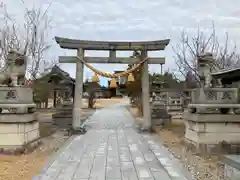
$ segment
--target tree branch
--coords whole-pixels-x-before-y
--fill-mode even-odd
[[[197,30],[197,34],[191,38],[189,38],[190,36],[184,30],[181,34],[180,43],[173,47],[171,48],[173,49],[175,62],[180,73],[186,77],[186,76],[190,71],[194,75],[196,80],[199,82],[199,75],[197,69],[197,58],[198,58],[200,54],[209,52],[213,54],[216,58],[214,60],[212,68],[222,69],[236,64],[240,62],[239,56],[236,52],[236,45],[230,52],[229,49],[229,40],[228,35],[226,32],[226,37],[224,45],[220,47],[216,33],[214,23],[212,26],[212,33],[208,35],[207,33],[202,31],[200,31],[199,27]]]

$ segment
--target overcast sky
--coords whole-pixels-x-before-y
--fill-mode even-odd
[[[28,6],[36,5],[45,8],[51,3],[49,13],[52,19],[52,27],[49,39],[58,36],[88,40],[156,40],[168,38],[171,39],[170,44],[163,53],[153,53],[149,56],[166,56],[166,64],[164,69],[170,69],[174,70],[175,64],[173,58],[173,54],[171,46],[176,44],[179,40],[180,34],[183,29],[187,31],[191,34],[199,27],[203,29],[210,28],[213,20],[218,33],[220,37],[227,31],[231,40],[236,41],[238,46],[240,38],[240,0],[150,0],[62,0],[25,0],[25,4]],[[18,0],[2,0],[8,7],[9,12],[21,21],[23,6]],[[75,55],[76,53],[71,51],[61,50],[55,43],[48,54],[49,58],[56,58],[60,55]],[[94,66],[103,71],[111,72],[114,70],[124,70],[127,65],[117,65],[95,64]],[[64,64],[60,67],[70,73],[72,77],[75,77],[75,64]],[[153,65],[149,67],[151,72],[156,72],[160,70],[160,65]],[[107,55],[103,53],[90,52],[86,54],[94,56]],[[85,77],[89,76],[93,73],[85,68]],[[124,57],[124,54],[119,55]]]

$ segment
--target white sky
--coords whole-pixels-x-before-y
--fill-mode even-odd
[[[32,5],[46,7],[51,4],[49,11],[52,19],[52,27],[49,40],[52,40],[54,36],[61,36],[71,38],[90,40],[156,40],[168,38],[172,40],[164,53],[153,53],[149,56],[166,56],[166,64],[163,69],[168,69],[175,70],[175,64],[173,58],[172,46],[176,45],[179,41],[181,32],[183,29],[192,34],[199,27],[204,29],[211,28],[213,20],[218,34],[224,37],[225,32],[229,32],[229,38],[238,45],[240,38],[240,0],[201,0],[196,1],[192,0],[113,0],[115,1],[104,0],[25,0],[25,4],[30,7]],[[6,4],[10,13],[21,23],[24,6],[22,4],[20,0],[3,0],[2,2]],[[52,59],[56,59],[60,55],[73,55],[77,52],[62,50],[54,43],[47,56]],[[122,70],[126,68],[126,65],[118,65],[94,64],[95,67],[104,71],[111,72],[114,70]],[[75,64],[62,64],[61,68],[70,73],[72,77],[75,77]],[[160,72],[160,65],[150,65],[150,72]],[[101,53],[93,52],[86,55],[98,56],[107,54]],[[85,78],[93,73],[85,68]]]

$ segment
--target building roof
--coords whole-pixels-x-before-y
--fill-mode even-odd
[[[240,81],[240,67],[231,67],[233,68],[229,68],[221,70],[220,71],[211,73],[212,77],[215,79],[221,79],[223,83],[230,83],[236,81]]]
[[[47,77],[51,80],[56,77],[60,79],[61,80],[65,81],[67,83],[71,84],[75,84],[75,79],[71,77],[70,77],[69,73],[66,72],[59,67],[60,66],[55,65],[51,70],[51,71],[45,74],[37,80],[40,80],[46,77]]]

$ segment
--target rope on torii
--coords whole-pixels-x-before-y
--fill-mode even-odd
[[[131,69],[130,69],[126,71],[114,74],[103,72],[99,70],[98,70],[78,56],[77,55],[77,59],[78,59],[86,66],[94,72],[95,74],[92,79],[93,82],[99,82],[99,78],[98,75],[108,78],[112,78],[111,82],[110,83],[110,88],[116,88],[117,86],[117,84],[115,78],[126,76],[128,76],[128,82],[133,82],[134,80],[134,76],[133,78],[132,72],[140,68],[143,63],[148,60],[148,57],[134,64]]]

